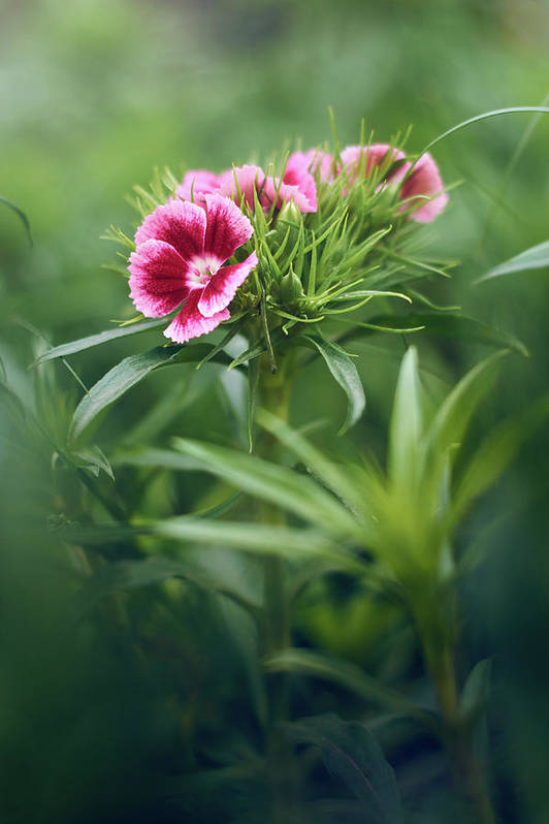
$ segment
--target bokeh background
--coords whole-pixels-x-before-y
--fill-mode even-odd
[[[30,402],[35,378],[26,368],[44,342],[17,321],[29,322],[52,344],[87,335],[133,315],[124,278],[102,266],[115,261],[115,248],[99,238],[111,223],[132,232],[136,216],[125,199],[135,184],[147,185],[155,167],[219,169],[268,156],[287,142],[307,148],[330,139],[328,107],[333,106],[342,143],[357,142],[362,117],[381,142],[413,126],[407,147],[414,152],[454,123],[493,108],[542,104],[549,92],[548,5],[534,0],[154,0],[3,0],[0,7],[0,193],[27,212],[35,241],[31,249],[15,214],[0,207],[1,358],[9,385]],[[218,706],[220,672],[228,685],[238,683],[238,651],[226,648],[225,620],[207,605],[185,602],[178,615],[164,615],[150,592],[134,602],[132,631],[151,633],[159,623],[195,673],[175,672],[159,652],[149,679],[138,678],[127,649],[112,632],[95,627],[86,643],[66,632],[72,581],[59,547],[32,530],[33,516],[52,506],[50,457],[37,438],[19,446],[21,415],[14,401],[1,423],[4,464],[0,479],[3,543],[1,562],[0,738],[3,761],[0,808],[6,821],[183,820],[178,805],[157,807],[166,776],[189,768],[189,757],[181,750],[178,713],[167,710],[166,696],[197,688]],[[480,425],[520,412],[547,391],[549,283],[543,270],[473,286],[474,280],[491,266],[549,237],[549,118],[520,115],[493,119],[452,136],[434,151],[446,183],[456,183],[449,208],[429,230],[435,255],[459,261],[451,282],[433,284],[433,295],[522,339],[531,358],[513,357]],[[549,574],[546,513],[549,482],[547,431],[538,432],[526,444],[516,465],[467,528],[481,532],[495,520],[496,526],[485,539],[493,550],[464,595],[469,664],[486,654],[494,656],[493,747],[499,810],[504,822],[546,822],[549,816],[545,771],[549,758],[548,656]],[[332,608],[311,609],[302,618],[303,638],[376,669],[388,616],[348,609],[348,595],[335,592]],[[161,443],[177,432],[231,443],[234,426],[209,376],[193,384],[194,406],[185,388],[173,397],[174,412],[162,429],[144,426],[142,437]],[[356,345],[370,406],[352,438],[383,454],[387,420],[402,341],[384,342],[381,350]],[[107,452],[143,423],[152,405],[174,387],[173,375],[153,376],[105,416],[94,438]],[[207,478],[160,478],[142,505],[158,514],[193,509],[209,491]],[[306,372],[293,414],[303,421],[312,403],[319,417],[341,421],[344,401],[317,365]],[[484,353],[469,343],[418,341],[423,358],[448,383]],[[134,340],[84,353],[71,362],[90,386],[121,357],[137,350]],[[396,747],[394,761],[417,809],[421,808],[417,763]],[[45,381],[43,404],[61,390],[70,409],[81,391],[62,369]],[[311,698],[315,711],[332,708],[330,695],[320,691]],[[437,816],[437,781],[424,806]],[[527,129],[530,135],[511,173],[507,170]],[[52,426],[64,416],[56,401],[50,401]],[[122,472],[116,481],[125,492],[132,480]]]

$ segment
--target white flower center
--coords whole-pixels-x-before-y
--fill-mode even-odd
[[[210,276],[216,274],[222,262],[214,256],[210,255],[206,255],[203,257],[196,257],[191,261],[188,274],[191,281],[199,285],[204,285]]]

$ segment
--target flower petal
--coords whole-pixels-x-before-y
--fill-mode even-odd
[[[206,196],[206,207],[207,221],[204,245],[204,254],[213,256],[223,262],[230,258],[238,248],[249,240],[253,233],[253,229],[250,222],[230,198],[215,194]]]
[[[299,186],[285,183],[276,178],[268,177],[265,182],[262,195],[261,202],[265,201],[264,208],[270,208],[274,202],[277,208],[281,208],[286,203],[293,202],[297,209],[303,213],[309,213],[317,211],[316,192],[316,183],[315,186],[315,194],[313,204]]]
[[[232,300],[238,288],[245,280],[258,263],[257,255],[254,251],[248,258],[241,263],[223,267],[216,272],[209,280],[201,295],[198,305],[199,312],[206,317],[211,317],[221,310],[226,308]]]
[[[184,343],[193,338],[209,333],[218,326],[221,322],[230,319],[230,312],[226,309],[216,313],[210,317],[205,317],[199,312],[198,305],[201,293],[199,290],[194,290],[189,296],[181,310],[176,316],[164,332],[165,336],[178,343]]]
[[[204,210],[195,204],[178,200],[174,200],[166,204],[159,206],[149,215],[145,219],[136,232],[135,239],[137,246],[151,239],[163,241],[174,247],[184,260],[189,261],[194,257],[203,253],[206,220]]]
[[[181,184],[176,191],[177,196],[184,200],[192,201],[201,206],[205,206],[205,195],[216,192],[219,188],[220,184],[220,180],[219,176],[208,170],[199,169],[197,170],[189,170],[185,175]]]
[[[130,296],[138,310],[148,317],[162,317],[177,308],[187,296],[189,291],[185,284],[185,277],[187,269],[186,263],[173,246],[163,241],[149,240],[138,246],[136,251],[131,254],[129,262],[130,279],[129,277]]]
[[[292,186],[296,186],[306,199],[308,203],[307,211],[312,212],[317,212],[317,189],[315,180],[309,169],[313,159],[309,155],[310,153],[295,152],[288,157],[284,172],[283,179],[283,183]]]
[[[318,149],[313,148],[304,153],[304,157],[308,160],[308,170],[316,175],[318,173],[322,182],[327,182],[333,178],[333,158],[331,154]]]
[[[365,176],[367,177],[373,169],[385,162],[388,169],[390,163],[400,160],[404,160],[405,154],[400,150],[388,144],[373,144],[368,146],[356,145],[346,147],[341,153],[341,159],[344,170],[347,174],[351,183],[354,183],[357,177],[359,166],[365,156]],[[404,176],[405,172],[401,172],[401,166],[388,177],[393,182],[397,182]],[[389,157],[386,156],[390,153]]]
[[[253,210],[254,208],[254,191],[261,193],[265,179],[265,173],[262,168],[255,165],[245,165],[228,170],[220,175],[220,183],[219,194],[231,198],[241,206],[245,203]]]
[[[405,200],[416,197],[422,196],[414,210],[410,213],[410,219],[422,223],[430,222],[443,210],[448,201],[448,196],[443,190],[443,183],[437,165],[430,154],[426,153],[416,163],[410,176],[403,184],[400,191],[400,199]],[[402,209],[409,209],[413,204],[407,203]],[[433,198],[426,203],[425,197]]]

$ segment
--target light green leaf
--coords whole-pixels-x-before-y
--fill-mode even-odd
[[[414,487],[419,477],[420,445],[423,431],[420,382],[419,380],[417,350],[411,346],[404,356],[399,374],[390,426],[389,465],[389,475],[393,482],[409,489]]]
[[[355,365],[350,357],[339,348],[319,336],[302,335],[293,339],[297,342],[303,341],[307,345],[314,347],[323,358],[331,374],[347,395],[348,403],[346,419],[338,434],[343,434],[359,420],[366,406],[366,401],[362,384]]]
[[[257,413],[257,420],[260,425],[272,434],[298,457],[312,473],[354,511],[364,512],[367,507],[364,491],[356,482],[356,478],[350,475],[348,471],[332,461],[324,455],[297,431],[281,420],[267,411],[262,409]]]
[[[167,321],[164,319],[148,321],[141,323],[130,324],[125,326],[120,326],[80,339],[54,347],[39,356],[33,364],[35,366],[49,360],[67,356],[111,341],[117,339],[146,332],[164,325]]]
[[[508,350],[494,354],[478,364],[463,377],[446,398],[440,407],[430,427],[427,441],[427,445],[433,455],[445,456],[452,444],[460,442],[467,427],[471,417],[483,397],[489,392],[495,381],[499,367],[503,358],[508,354]]]
[[[228,546],[238,550],[258,554],[276,554],[293,559],[298,555],[308,556],[313,555],[335,557],[345,559],[344,553],[323,535],[313,530],[228,521],[213,521],[183,516],[152,524],[152,532],[164,538],[210,544],[220,546]]]
[[[323,527],[328,533],[343,536],[357,534],[359,527],[352,515],[332,496],[311,479],[288,468],[269,463],[255,456],[218,446],[177,438],[174,442],[176,449],[198,462],[204,471],[210,472],[237,487],[260,499],[269,501],[293,513],[314,525]]]
[[[528,270],[535,269],[545,268],[549,267],[549,241],[546,241],[523,252],[503,263],[495,267],[475,281],[476,284],[487,280],[493,278]]]

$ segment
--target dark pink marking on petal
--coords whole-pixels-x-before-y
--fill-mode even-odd
[[[138,310],[148,317],[162,317],[177,308],[187,296],[189,291],[185,283],[187,264],[174,248],[166,242],[157,240],[149,240],[138,246],[136,251],[131,254],[129,262],[130,279],[129,277],[130,296]]]
[[[177,196],[184,200],[192,201],[201,206],[205,206],[205,195],[213,193],[219,189],[220,183],[220,177],[214,173],[207,170],[199,169],[197,170],[189,170],[185,175],[181,184],[176,191]]]
[[[213,256],[223,262],[230,258],[238,248],[249,240],[253,233],[253,229],[250,222],[230,198],[215,194],[206,196],[206,209],[207,221],[204,248],[204,254]]]
[[[416,163],[410,176],[403,184],[400,191],[400,198],[405,201],[418,196],[423,196],[414,210],[410,213],[410,219],[422,223],[430,222],[443,210],[448,201],[448,196],[443,190],[443,183],[436,163],[430,154],[426,153]],[[403,208],[409,209],[414,203],[407,203]],[[424,197],[431,197],[429,201],[425,202]]]
[[[241,263],[223,267],[211,277],[203,291],[198,304],[199,311],[206,317],[211,317],[228,306],[234,297],[238,288],[245,280],[258,263],[257,255],[254,251],[248,258]]]
[[[205,317],[199,312],[198,305],[201,293],[199,290],[194,290],[189,296],[181,310],[166,329],[164,335],[177,343],[184,343],[192,339],[208,333],[217,327],[221,322],[229,319],[230,315],[229,310],[225,309],[209,317]]]
[[[205,226],[206,220],[204,210],[197,205],[186,201],[174,200],[164,205],[159,206],[147,217],[137,231],[135,237],[135,241],[137,246],[151,239],[163,241],[174,247],[184,260],[188,261],[194,257],[202,254],[204,244]]]

